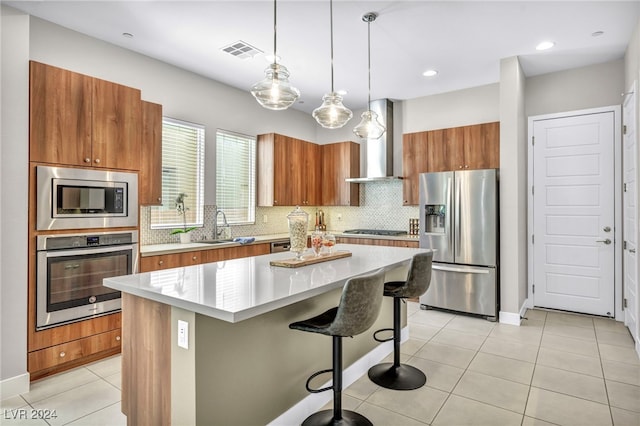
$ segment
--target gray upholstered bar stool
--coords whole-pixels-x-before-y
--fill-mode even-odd
[[[378,317],[383,297],[384,271],[380,270],[370,275],[363,275],[349,279],[344,286],[339,305],[315,317],[290,324],[291,329],[333,336],[332,369],[324,370],[315,373],[307,379],[306,388],[310,393],[317,393],[333,389],[333,410],[326,410],[314,413],[303,422],[303,426],[336,424],[345,425],[373,425],[368,419],[360,414],[349,410],[342,410],[342,337],[350,337],[362,333],[371,327]],[[332,386],[319,389],[311,389],[309,385],[311,380],[321,374],[331,372],[333,380]]]
[[[379,342],[394,341],[394,362],[377,364],[369,369],[368,376],[373,382],[385,388],[397,390],[410,390],[419,388],[426,383],[426,376],[422,371],[412,366],[400,363],[401,317],[401,304],[402,299],[417,297],[425,293],[430,285],[432,265],[433,252],[423,252],[415,255],[412,259],[406,281],[388,282],[384,284],[384,296],[394,297],[393,312],[393,329],[385,329],[377,330],[374,334],[374,339]],[[378,339],[377,334],[381,332],[393,330],[393,336],[386,339]]]

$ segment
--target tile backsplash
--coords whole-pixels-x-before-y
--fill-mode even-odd
[[[409,231],[409,220],[419,216],[419,210],[417,206],[402,206],[402,181],[394,181],[372,182],[360,185],[360,207],[301,207],[310,215],[309,222],[309,230],[314,229],[316,209],[324,212],[328,231],[340,231],[359,228]],[[287,205],[287,207],[256,207],[256,223],[249,225],[231,226],[231,237],[288,233],[287,220],[286,216],[295,208]],[[171,229],[150,229],[150,207],[142,207],[140,218],[140,241],[142,245],[169,243],[179,243],[179,235],[170,235]],[[215,212],[215,206],[204,206],[204,227],[191,231],[193,241],[212,238],[213,230],[213,219]]]

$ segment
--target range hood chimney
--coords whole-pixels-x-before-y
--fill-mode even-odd
[[[379,120],[386,128],[385,133],[378,139],[368,139],[360,145],[365,149],[366,153],[365,167],[366,173],[365,177],[351,178],[345,180],[352,183],[363,183],[381,181],[397,180],[402,178],[393,176],[393,136],[394,132],[393,121],[393,102],[387,99],[379,99],[371,102],[370,106],[371,110],[378,114]]]

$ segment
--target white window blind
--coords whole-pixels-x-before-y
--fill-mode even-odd
[[[249,136],[222,130],[218,130],[216,136],[216,207],[224,212],[229,224],[240,224],[255,223],[255,198],[256,186],[255,182],[256,156],[256,137]]]
[[[151,228],[176,228],[185,226],[203,226],[204,176],[204,162],[205,130],[204,126],[174,119],[165,117],[163,121],[162,146],[162,192],[163,206],[151,208]],[[184,199],[186,211],[185,218],[176,210],[176,200],[181,192],[187,195]]]

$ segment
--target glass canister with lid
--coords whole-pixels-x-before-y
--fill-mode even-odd
[[[296,260],[301,260],[302,253],[307,249],[307,235],[309,215],[297,206],[296,209],[287,215],[290,239],[290,251],[296,253]]]

